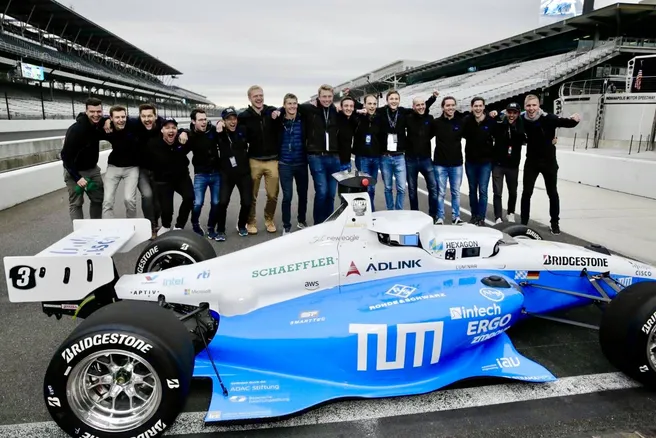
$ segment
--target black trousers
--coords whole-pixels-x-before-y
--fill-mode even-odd
[[[234,188],[237,187],[240,197],[240,207],[237,228],[245,228],[251,208],[253,193],[253,183],[250,173],[240,174],[236,174],[222,173],[221,181],[220,196],[217,215],[217,227],[216,231],[220,233],[225,233],[227,210]]]
[[[536,180],[541,173],[544,181],[547,194],[549,198],[550,207],[549,207],[551,222],[552,225],[559,225],[559,197],[557,189],[557,176],[558,168],[557,164],[550,165],[536,164],[531,164],[527,163],[524,167],[523,180],[523,191],[521,201],[521,220],[522,224],[527,225],[530,217],[530,204]]]
[[[171,228],[174,211],[174,194],[177,193],[182,197],[182,202],[179,209],[176,223],[176,227],[181,229],[185,227],[192,209],[194,200],[194,190],[192,180],[188,174],[181,176],[173,177],[166,181],[156,181],[156,192],[159,202],[161,210],[161,222],[163,227],[167,228]]]
[[[494,166],[492,173],[493,187],[493,202],[495,219],[502,218],[502,199],[504,178],[505,178],[508,191],[508,196],[507,213],[510,214],[514,213],[517,199],[518,178],[519,170],[518,168],[514,168],[498,166]]]

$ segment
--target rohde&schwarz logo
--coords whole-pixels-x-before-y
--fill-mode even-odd
[[[505,296],[504,293],[496,289],[488,288],[484,288],[480,289],[480,294],[484,297],[491,301],[495,302],[499,302],[504,300]]]

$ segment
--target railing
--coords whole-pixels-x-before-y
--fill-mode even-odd
[[[595,79],[574,81],[564,83],[560,88],[559,93],[559,97],[564,97],[581,95],[598,94],[621,92],[624,90],[624,80],[614,80],[610,78],[599,78]]]

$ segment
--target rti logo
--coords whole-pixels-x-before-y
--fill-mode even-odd
[[[210,278],[210,270],[205,270],[197,275],[197,279],[206,279]]]

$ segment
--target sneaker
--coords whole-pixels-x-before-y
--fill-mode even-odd
[[[513,213],[508,213],[507,216],[507,221],[510,222],[515,222],[515,214]]]
[[[246,229],[249,235],[250,234],[257,234],[258,232],[258,230],[255,224],[247,224]]]
[[[199,224],[193,224],[192,228],[195,233],[202,237],[206,236],[204,231]]]
[[[443,218],[439,218],[434,221],[434,225],[443,225],[444,223],[444,222]]]
[[[217,237],[219,233],[217,233],[214,229],[210,228],[209,230],[208,228],[208,236],[207,234],[208,239],[212,240],[216,240]]]
[[[238,232],[241,237],[244,237],[248,235],[249,233],[249,230],[246,228],[241,228],[237,227]],[[254,234],[255,233],[251,233],[249,234]]]
[[[308,227],[307,222],[305,221],[301,222],[300,221],[297,225],[298,230],[299,229],[303,229]]]
[[[474,216],[472,216],[469,222],[469,224],[474,224],[474,225],[478,224],[478,218]]]
[[[561,231],[558,224],[553,224],[550,226],[550,230],[551,234],[556,235],[560,235],[561,233]]]
[[[477,226],[482,227],[486,226],[485,219],[479,219],[477,223],[476,224]]]
[[[158,236],[160,236],[164,234],[169,231],[170,231],[170,228],[164,227],[162,227],[158,230],[157,235]]]
[[[222,232],[218,232],[220,233],[216,233],[214,240],[221,242],[225,241],[226,239],[226,234]]]
[[[291,227],[286,227],[285,229],[284,227],[282,234],[283,236],[291,233]]]
[[[181,230],[184,228],[178,227],[177,226],[173,228],[174,232],[176,230]]]
[[[497,218],[495,221],[495,224],[499,224],[503,222],[501,218]]]
[[[274,221],[267,221],[265,224],[267,232],[271,233],[275,233],[277,230],[275,224],[272,222]]]
[[[455,225],[460,225],[464,222],[458,217],[457,217],[453,219],[452,222]]]

